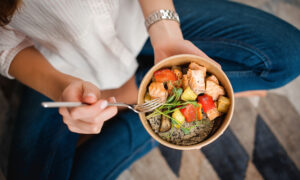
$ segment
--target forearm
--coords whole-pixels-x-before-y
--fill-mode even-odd
[[[76,78],[62,73],[56,70],[52,65],[48,63],[44,56],[33,47],[29,47],[24,49],[18,53],[10,65],[9,74],[13,76],[18,80],[24,84],[47,96],[48,97],[53,100],[58,100],[58,99],[67,85],[73,81],[80,80]]]
[[[154,48],[165,41],[167,41],[171,39],[183,39],[182,33],[179,25],[176,21],[168,20],[161,20],[151,25],[148,31],[152,45]],[[152,13],[157,10],[163,9],[174,10],[175,10],[174,5],[172,0],[139,0],[145,19],[146,18]]]

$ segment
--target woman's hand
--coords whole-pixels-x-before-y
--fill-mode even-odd
[[[101,99],[101,95],[100,91],[96,86],[91,83],[83,81],[76,81],[68,85],[64,90],[61,96],[60,101],[65,101],[82,102],[90,105],[72,108],[59,108],[59,112],[63,117],[64,123],[68,126],[69,130],[76,133],[85,134],[95,134],[100,133],[102,127],[104,122],[109,119],[116,115],[118,111],[117,107],[107,107],[108,102],[114,102],[116,101],[114,97],[111,97],[107,99]]]
[[[168,57],[171,56],[181,54],[192,54],[207,58],[209,58],[205,53],[198,48],[191,42],[187,40],[181,39],[171,39],[166,42],[162,42],[158,45],[154,47],[155,61],[155,63],[157,63],[163,59]]]
[[[152,25],[149,30],[149,33],[151,41],[154,51],[155,59],[155,63],[157,63],[163,59],[168,57],[171,56],[181,54],[192,54],[207,58],[220,67],[221,67],[219,64],[210,58],[202,51],[191,42],[187,40],[184,40],[182,33],[179,26],[177,22],[172,21],[168,20],[162,20]]]

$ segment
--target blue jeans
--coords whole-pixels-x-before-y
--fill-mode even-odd
[[[10,158],[8,175],[9,179],[110,179],[114,179],[133,162],[151,150],[157,144],[146,132],[142,126],[137,115],[130,111],[123,111],[111,120],[106,122],[100,134],[93,137],[77,149],[76,144],[79,134],[71,133],[63,123],[61,118],[56,109],[42,109],[39,103],[50,99],[26,87],[24,92],[21,106],[15,129]],[[300,67],[300,33],[297,29],[283,21],[271,15],[250,7],[227,1],[209,0],[193,0],[185,1],[175,0],[175,6],[181,18],[181,26],[185,38],[191,41],[211,57],[220,63],[231,81],[235,92],[247,90],[268,89],[279,87],[284,85],[298,76]],[[139,84],[144,75],[153,64],[153,50],[148,40],[139,56],[140,66],[136,74],[137,85]]]

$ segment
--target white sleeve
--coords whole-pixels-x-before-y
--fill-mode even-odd
[[[7,27],[7,29],[0,27],[0,74],[11,79],[15,78],[8,74],[8,71],[11,63],[14,58],[19,52],[25,48],[33,45],[33,42],[25,35],[9,27]]]

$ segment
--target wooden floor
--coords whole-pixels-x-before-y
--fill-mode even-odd
[[[118,180],[151,180],[155,179],[172,180],[177,179],[188,180],[199,179],[203,180],[222,179],[300,179],[300,115],[300,76],[298,78],[286,86],[269,92],[265,98],[237,98],[234,117],[228,131],[217,141],[202,150],[184,151],[177,151],[169,149],[171,155],[169,156],[162,152],[167,148],[161,147],[155,148],[148,154],[136,162],[119,176]],[[259,8],[276,15],[292,24],[300,30],[300,0],[236,0],[238,1]]]

